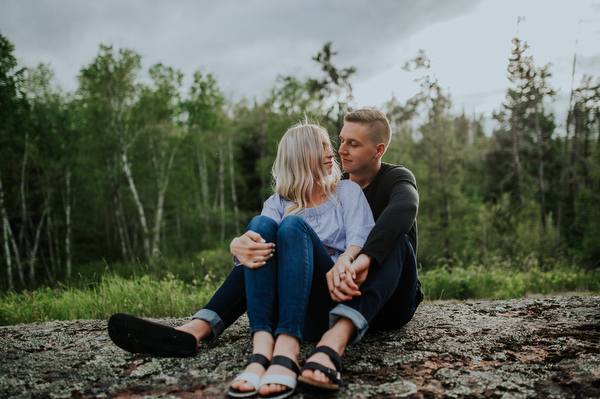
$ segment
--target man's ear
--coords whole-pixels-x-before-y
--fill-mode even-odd
[[[375,158],[381,158],[384,154],[386,151],[386,145],[383,143],[378,143],[376,147],[377,152],[376,150]]]

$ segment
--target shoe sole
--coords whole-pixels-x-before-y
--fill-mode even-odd
[[[195,355],[197,344],[196,338],[191,334],[173,328],[125,314],[115,314],[109,319],[108,326],[109,335],[112,341],[119,347],[131,353],[142,353],[160,357],[189,357]]]

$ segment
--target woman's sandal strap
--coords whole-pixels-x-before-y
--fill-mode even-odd
[[[287,368],[292,371],[297,375],[300,373],[300,370],[296,363],[291,359],[284,356],[274,356],[271,361],[269,365],[279,365]]]
[[[264,355],[257,353],[252,355],[250,359],[246,365],[247,366],[252,363],[257,363],[261,365],[265,370],[269,367],[270,363],[270,360],[265,357]]]

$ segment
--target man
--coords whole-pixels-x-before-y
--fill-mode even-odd
[[[335,267],[327,275],[327,282],[332,299],[339,303],[330,313],[331,329],[325,333],[302,371],[299,381],[305,385],[327,390],[339,390],[340,376],[331,369],[339,370],[339,359],[348,344],[359,340],[368,328],[376,330],[397,329],[409,322],[423,297],[417,275],[416,255],[417,245],[417,227],[416,218],[419,201],[415,179],[412,173],[404,167],[382,163],[381,159],[390,143],[391,131],[387,118],[381,111],[364,109],[349,113],[345,116],[345,124],[340,134],[341,144],[338,152],[344,169],[350,179],[361,186],[372,210],[376,223],[360,253],[352,263],[352,273],[343,273]],[[207,305],[193,316],[190,322],[175,329],[122,314],[113,315],[109,321],[109,333],[115,344],[128,351],[164,356],[190,356],[194,354],[199,341],[212,341],[246,311],[243,268],[236,267]],[[249,231],[232,241],[230,249],[241,263],[249,267],[258,267],[272,257],[275,249],[273,244],[264,242],[259,234]]]
[[[415,179],[412,173],[404,167],[382,163],[381,159],[389,144],[391,137],[389,122],[382,112],[374,110],[359,110],[345,115],[345,124],[341,132],[339,153],[344,171],[362,188],[372,210],[376,223],[359,255],[352,264],[353,276],[349,276],[334,268],[327,275],[329,289],[333,300],[340,303],[330,313],[330,330],[325,333],[303,368],[299,381],[305,385],[325,390],[338,390],[340,381],[339,368],[340,358],[349,343],[358,341],[369,327],[375,330],[397,329],[409,322],[423,297],[417,274],[416,254],[417,244],[417,225],[416,218],[419,201]]]

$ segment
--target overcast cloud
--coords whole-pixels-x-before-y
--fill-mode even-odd
[[[339,67],[355,66],[358,72],[352,80],[357,106],[380,106],[394,94],[401,101],[415,94],[419,89],[414,80],[419,75],[401,71],[403,64],[423,48],[432,62],[431,71],[443,87],[449,90],[456,108],[489,116],[492,110],[499,108],[509,84],[505,73],[512,46],[511,39],[516,36],[528,42],[537,66],[553,63],[551,84],[561,93],[555,105],[559,115],[568,105],[573,56],[577,52],[577,85],[583,73],[600,78],[600,0],[446,0],[442,1],[360,0],[224,0],[220,1],[190,0],[161,1],[157,0],[0,0],[0,31],[15,44],[15,53],[21,65],[34,66],[41,62],[50,63],[64,91],[75,90],[78,71],[96,57],[100,44],[131,48],[142,55],[145,70],[157,62],[182,70],[189,81],[196,70],[214,74],[224,92],[236,100],[242,97],[263,99],[273,86],[278,75],[293,75],[300,78],[322,76],[312,57],[330,40],[337,53],[333,63]]]

